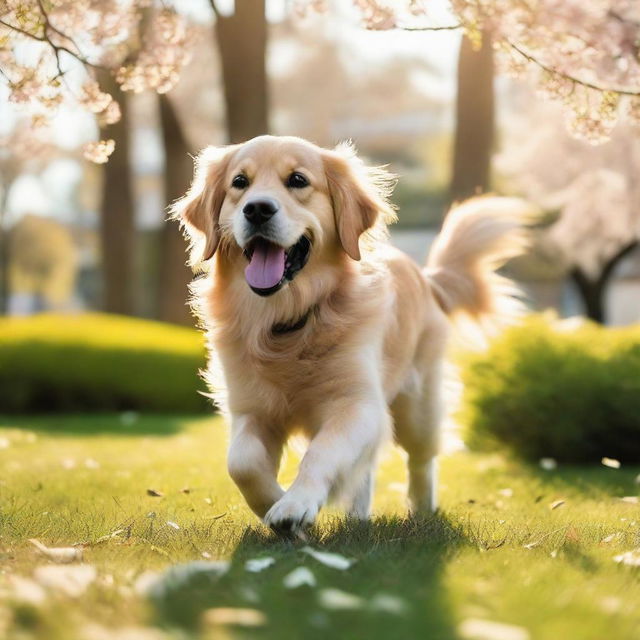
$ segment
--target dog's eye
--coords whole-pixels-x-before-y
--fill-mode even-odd
[[[249,185],[249,179],[243,174],[239,174],[233,178],[231,185],[233,187],[241,190],[247,188]]]
[[[287,187],[300,189],[309,186],[309,182],[307,178],[302,174],[298,172],[294,172],[287,178]]]

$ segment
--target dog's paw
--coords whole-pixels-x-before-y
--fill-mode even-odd
[[[277,532],[285,534],[295,534],[305,529],[313,524],[316,518],[319,508],[316,504],[310,501],[300,500],[291,496],[285,495],[272,506],[264,517],[265,524]]]

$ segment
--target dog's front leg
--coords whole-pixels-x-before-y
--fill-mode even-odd
[[[332,490],[342,482],[349,481],[355,473],[362,479],[371,468],[379,445],[388,431],[390,422],[386,404],[381,398],[377,401],[347,398],[327,404],[321,412],[321,427],[311,442],[301,464],[297,478],[281,499],[269,510],[264,519],[266,524],[279,531],[295,531],[313,523],[320,509],[326,502]]]
[[[279,500],[284,492],[277,482],[277,476],[284,440],[282,432],[266,426],[253,416],[243,415],[233,415],[231,427],[231,440],[228,455],[228,472],[240,490],[251,509],[262,518],[275,502]]]

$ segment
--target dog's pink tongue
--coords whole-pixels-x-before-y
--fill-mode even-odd
[[[249,285],[255,288],[262,289],[267,289],[276,286],[281,280],[284,274],[285,268],[285,250],[278,246],[267,241],[260,240],[256,242],[252,256],[249,264],[245,270],[245,277]]]

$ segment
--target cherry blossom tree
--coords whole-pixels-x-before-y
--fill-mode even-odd
[[[173,8],[151,0],[5,0],[0,11],[0,74],[10,91],[9,100],[31,110],[34,125],[43,126],[52,111],[65,102],[74,102],[95,114],[101,126],[117,123],[121,116],[121,106],[99,80],[98,72],[102,71],[114,79],[121,90],[137,92],[150,89],[162,93],[171,89],[178,80],[180,71],[189,60],[191,34],[186,22]],[[105,163],[115,147],[113,139],[103,139],[86,145],[85,156],[94,162]]]
[[[520,113],[509,122],[506,146],[497,157],[496,167],[509,190],[515,190],[557,217],[540,235],[538,243],[541,251],[555,262],[559,261],[573,281],[582,300],[586,315],[597,322],[606,322],[606,292],[617,265],[640,245],[640,186],[637,177],[640,172],[640,139],[634,135],[629,124],[618,124],[607,142],[595,148],[562,132],[562,116],[554,106],[539,104],[533,107],[529,92],[524,92],[513,107]],[[530,136],[530,129],[535,130],[536,136]]]
[[[621,111],[625,111],[633,121],[640,122],[640,3],[634,0],[539,0],[531,3],[520,0],[450,0],[452,19],[448,24],[434,24],[431,19],[429,2],[422,0],[351,0],[364,27],[373,30],[399,29],[431,31],[446,29],[461,29],[477,47],[481,46],[483,31],[491,33],[499,71],[518,76],[533,75],[541,93],[564,104],[568,127],[574,135],[598,144],[608,138]],[[329,11],[332,7],[330,0],[296,0],[297,11],[302,15],[312,11]]]

